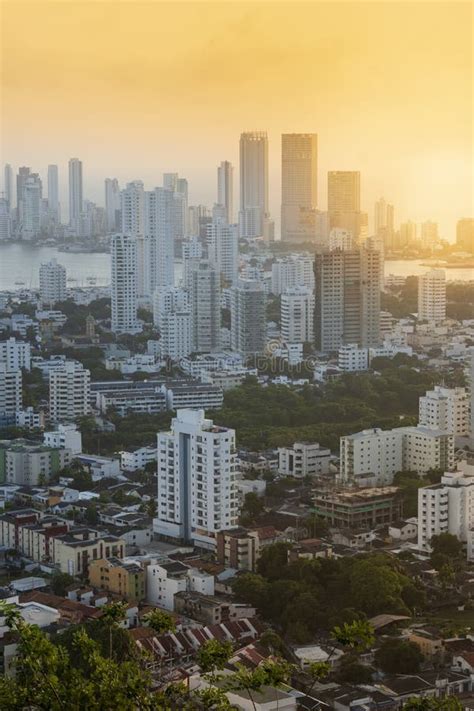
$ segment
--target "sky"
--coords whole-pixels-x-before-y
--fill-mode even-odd
[[[1,0],[1,41],[0,150],[3,162],[30,166],[46,180],[47,163],[58,163],[62,182],[63,214],[67,213],[67,160],[74,156],[83,160],[84,196],[103,205],[103,178],[116,176],[122,184],[141,177],[149,189],[161,183],[162,172],[178,172],[189,180],[191,205],[216,201],[216,167],[221,160],[231,160],[236,167],[234,203],[238,204],[238,138],[243,130],[268,130],[270,152],[270,209],[277,219],[280,205],[280,152],[281,132],[315,132],[319,141],[318,200],[321,210],[326,207],[328,170],[361,170],[362,204],[372,221],[374,201],[382,195],[395,205],[395,220],[437,220],[443,237],[453,240],[457,218],[473,215],[473,5],[469,2],[231,2],[151,2],[110,0],[82,2],[74,0],[44,1]]]

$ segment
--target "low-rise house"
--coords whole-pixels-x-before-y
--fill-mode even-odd
[[[175,610],[176,595],[180,592],[190,591],[212,596],[215,590],[214,583],[214,576],[191,567],[179,561],[166,560],[160,561],[152,560],[146,569],[147,579],[147,601],[170,611]]]
[[[403,519],[396,521],[389,525],[388,532],[390,537],[398,541],[404,541],[416,539],[418,534],[418,519],[414,517],[407,519]]]
[[[156,447],[139,447],[131,450],[120,452],[121,460],[121,467],[123,470],[132,472],[140,469],[144,469],[148,463],[156,463],[157,459],[157,451]]]
[[[175,594],[174,601],[174,610],[179,614],[201,622],[205,624],[219,624],[238,620],[244,618],[251,618],[255,616],[255,608],[248,605],[240,604],[221,599],[217,597],[196,592],[189,592],[183,591]]]

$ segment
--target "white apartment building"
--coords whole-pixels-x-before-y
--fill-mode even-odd
[[[153,318],[154,324],[160,331],[162,326],[162,318],[164,314],[175,312],[177,311],[182,312],[190,310],[190,299],[189,292],[185,289],[173,286],[166,286],[161,288],[156,289],[153,296]]]
[[[22,239],[27,240],[32,240],[40,234],[41,230],[42,183],[38,173],[28,175],[24,182],[21,196],[20,227]]]
[[[31,347],[29,342],[19,341],[15,337],[11,337],[5,341],[0,342],[0,363],[6,364],[8,370],[19,370],[23,368],[30,371],[31,365]]]
[[[111,242],[111,327],[113,332],[134,334],[140,331],[137,315],[137,245],[136,238],[122,234],[113,235]]]
[[[154,524],[155,534],[192,543],[205,548],[214,548],[216,531],[236,526],[238,513],[236,475],[235,430],[213,425],[213,421],[205,418],[203,410],[178,410],[177,415],[172,421],[171,431],[158,433],[157,440],[158,480],[158,512]]]
[[[112,233],[120,229],[121,214],[121,198],[118,180],[115,178],[105,178],[105,208],[106,228],[109,233]]]
[[[444,533],[449,533],[457,537],[460,541],[467,542],[474,527],[474,476],[467,476],[461,471],[444,473],[440,483],[421,488],[418,492],[418,546],[423,549],[428,549],[432,536]]]
[[[175,197],[180,198],[180,194],[173,192],[173,190],[162,187],[158,187],[153,190],[145,193],[145,232],[146,254],[145,290],[147,294],[153,294],[155,289],[174,285],[174,243],[176,202]]]
[[[15,417],[17,411],[22,408],[22,375],[21,370],[10,370],[5,363],[0,363],[0,419],[4,418]]]
[[[264,352],[266,342],[265,332],[266,320],[266,298],[263,286],[260,282],[249,280],[239,280],[238,285],[231,289],[231,342],[232,350],[247,356]]]
[[[282,294],[286,289],[298,286],[307,286],[310,290],[314,289],[314,266],[312,257],[305,253],[298,253],[289,255],[274,262],[272,266],[271,293],[277,295]]]
[[[435,386],[433,390],[427,391],[425,395],[419,398],[419,424],[435,429],[451,432],[457,437],[469,436],[470,426],[470,399],[466,389],[462,387],[450,388]]]
[[[355,372],[368,370],[369,364],[369,349],[365,348],[361,348],[356,344],[348,344],[340,346],[338,353],[338,367],[345,372]]]
[[[295,442],[292,447],[282,447],[278,448],[278,472],[283,475],[288,476],[293,476],[297,478],[303,478],[307,476],[314,476],[325,475],[329,473],[329,466],[331,453],[329,449],[322,448],[319,443]]]
[[[37,486],[42,483],[46,483],[52,476],[71,461],[72,455],[69,450],[55,448],[21,439],[10,441],[6,440],[0,441],[0,469],[3,473],[5,483],[25,486]]]
[[[73,455],[82,453],[82,436],[76,425],[72,423],[70,424],[59,424],[56,430],[45,432],[43,436],[44,443],[47,447],[68,449]]]
[[[168,386],[164,385],[159,389],[166,396],[166,405],[168,410],[188,409],[186,408],[195,409],[209,410],[222,408],[223,402],[223,390],[219,385],[199,384],[190,384],[180,385],[171,384]]]
[[[227,224],[221,220],[214,220],[207,225],[207,231],[206,235],[207,241],[209,259],[219,271],[221,276],[228,284],[232,285],[236,284],[238,277],[239,256],[238,253],[238,231],[237,226]]]
[[[153,447],[140,447],[133,450],[120,452],[121,460],[121,469],[128,471],[135,471],[143,468],[149,463],[157,461],[157,450]]]
[[[266,237],[265,230],[265,222],[269,216],[268,179],[268,138],[266,132],[250,132],[241,134],[239,147],[240,151],[240,205],[239,220],[240,236],[246,238]]]
[[[47,304],[51,306],[60,301],[64,301],[67,297],[66,280],[66,268],[62,265],[58,263],[56,259],[52,259],[50,262],[41,264],[39,271],[40,298],[43,305]]]
[[[288,287],[281,295],[281,334],[284,341],[288,343],[298,343],[313,342],[314,338],[314,308],[315,304],[313,291],[309,287],[303,286]]]
[[[164,313],[161,318],[161,326],[160,353],[162,358],[167,357],[174,361],[178,361],[192,353],[193,349],[193,329],[192,318],[190,310],[176,310],[176,311]]]
[[[125,236],[134,239],[135,245],[135,258],[136,262],[135,269],[136,292],[139,297],[144,296],[146,292],[148,262],[145,245],[145,194],[144,185],[141,179],[127,183],[125,188],[120,192],[121,216],[121,233]]]
[[[170,611],[175,610],[174,596],[179,592],[196,592],[207,595],[214,596],[214,576],[194,569],[179,561],[165,560],[163,561],[153,561],[146,567],[147,583],[147,602]]]
[[[66,360],[62,369],[52,370],[49,375],[50,417],[52,422],[71,422],[90,413],[90,371],[84,368],[81,363]]]
[[[446,274],[444,270],[440,269],[432,269],[432,270],[420,276],[418,280],[418,319],[435,323],[440,322],[446,319]]]
[[[402,427],[389,430],[382,430],[378,428],[369,429],[340,438],[340,480],[345,483],[353,482],[359,479],[371,479],[375,485],[391,484],[394,476],[398,471],[414,471],[422,475],[432,469],[450,470],[454,465],[454,436],[449,432],[432,429],[419,425],[415,427]]]

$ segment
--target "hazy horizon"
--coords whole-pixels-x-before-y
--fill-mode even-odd
[[[26,164],[43,177],[45,194],[47,163],[59,164],[63,217],[67,214],[67,160],[77,156],[83,161],[84,197],[103,205],[105,177],[118,177],[120,184],[141,178],[148,188],[161,184],[162,172],[178,172],[190,182],[189,204],[212,204],[216,199],[216,169],[221,160],[229,160],[235,165],[234,204],[238,206],[238,140],[242,130],[268,130],[270,162],[270,210],[279,224],[281,133],[310,132],[318,133],[318,202],[321,209],[326,207],[327,170],[361,170],[362,202],[372,226],[374,201],[382,196],[395,205],[395,221],[438,221],[441,236],[453,241],[457,219],[472,216],[472,5],[467,2],[232,3],[88,2],[8,2],[3,3],[2,159],[15,168]]]

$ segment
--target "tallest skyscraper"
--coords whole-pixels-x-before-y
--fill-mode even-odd
[[[241,134],[240,140],[240,207],[239,220],[240,236],[248,238],[255,238],[262,237],[268,240],[273,239],[272,224],[269,218],[268,199],[268,140],[266,132],[248,132]]]

